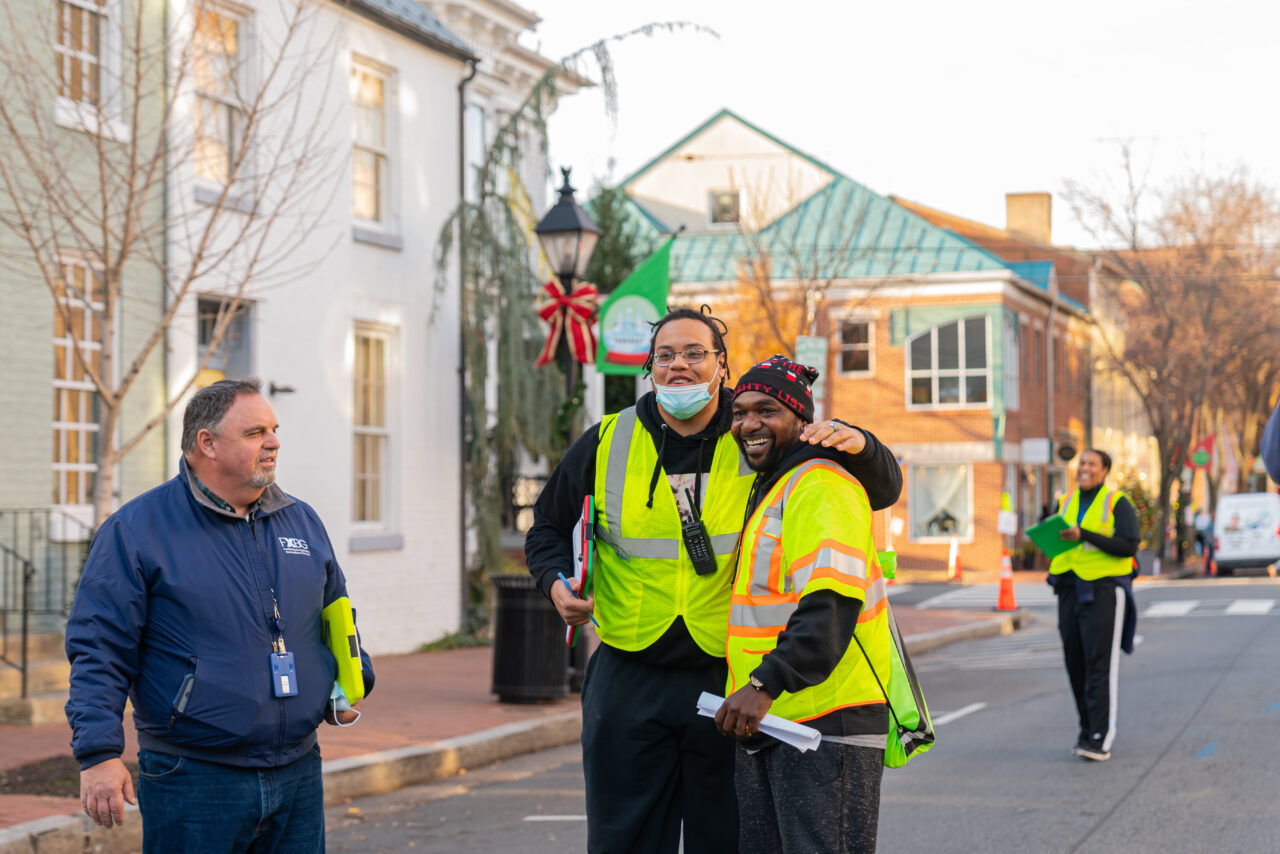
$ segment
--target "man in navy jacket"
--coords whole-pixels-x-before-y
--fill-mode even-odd
[[[1262,439],[1260,451],[1268,475],[1273,481],[1280,482],[1280,403],[1279,401],[1265,428]]]
[[[324,852],[323,794],[316,731],[322,720],[348,724],[357,713],[328,708],[337,666],[322,636],[321,608],[346,595],[345,580],[324,527],[313,509],[274,486],[279,426],[257,380],[217,382],[195,393],[185,411],[179,476],[133,500],[109,517],[95,536],[68,621],[65,643],[71,670],[67,716],[73,732],[72,749],[81,766],[81,800],[87,814],[105,828],[123,822],[124,801],[135,802],[131,780],[120,757],[124,749],[122,714],[126,696],[132,701],[139,744],[140,793],[145,852],[229,851]],[[373,671],[361,650],[366,692],[372,688]]]

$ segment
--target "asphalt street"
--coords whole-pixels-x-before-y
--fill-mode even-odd
[[[1280,822],[1273,807],[1280,784],[1280,747],[1274,737],[1280,718],[1280,584],[1265,578],[1170,582],[1138,588],[1139,647],[1122,661],[1117,732],[1111,761],[1091,764],[1068,754],[1076,734],[1075,712],[1063,671],[1052,599],[1027,594],[1020,603],[1034,618],[1028,628],[1012,635],[952,645],[916,659],[938,732],[938,746],[905,768],[884,771],[879,850],[885,852],[1259,852],[1280,850]],[[574,746],[528,756],[439,783],[359,801],[329,811],[329,852],[585,852],[584,799],[579,750]],[[918,606],[990,608],[994,589],[922,585],[894,593],[894,601]]]

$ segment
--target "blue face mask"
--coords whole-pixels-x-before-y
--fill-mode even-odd
[[[699,413],[712,398],[711,386],[717,380],[714,374],[712,379],[706,383],[675,386],[664,386],[653,382],[656,399],[664,411],[679,420],[685,420]]]

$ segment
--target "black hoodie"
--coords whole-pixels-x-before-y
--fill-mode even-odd
[[[794,693],[827,680],[852,643],[862,602],[828,590],[821,590],[802,596],[775,645],[751,674],[761,681],[766,691],[775,698],[783,691]],[[804,723],[825,735],[848,736],[870,734],[879,735],[888,732],[887,705],[870,704],[842,709]],[[810,460],[830,458],[808,443],[796,442],[770,471],[758,473],[748,503],[744,525],[769,491],[797,467]],[[756,735],[742,742],[749,749],[763,748],[775,742],[770,736]]]
[[[572,573],[572,531],[579,518],[584,497],[594,492],[596,454],[599,442],[599,423],[576,439],[549,478],[534,507],[534,522],[525,539],[526,564],[544,595],[550,597],[551,584],[558,583],[557,572]],[[650,432],[660,453],[661,468],[668,475],[700,472],[708,476],[714,454],[714,443],[730,429],[732,392],[721,389],[719,412],[705,430],[688,438],[668,428],[662,419],[653,392],[644,395],[636,405],[639,422]],[[867,443],[863,451],[855,455],[807,444],[814,457],[835,460],[864,485],[874,510],[894,505],[901,493],[901,471],[891,452],[868,431],[863,430]],[[685,668],[703,667],[721,658],[709,656],[694,642],[682,618],[678,617],[663,635],[646,649],[631,653],[618,650],[620,654],[637,657],[655,666]],[[658,488],[656,479],[650,488]]]

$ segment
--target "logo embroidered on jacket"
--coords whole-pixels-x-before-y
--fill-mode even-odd
[[[308,543],[302,539],[286,537],[279,537],[278,540],[283,551],[287,554],[310,556]]]

